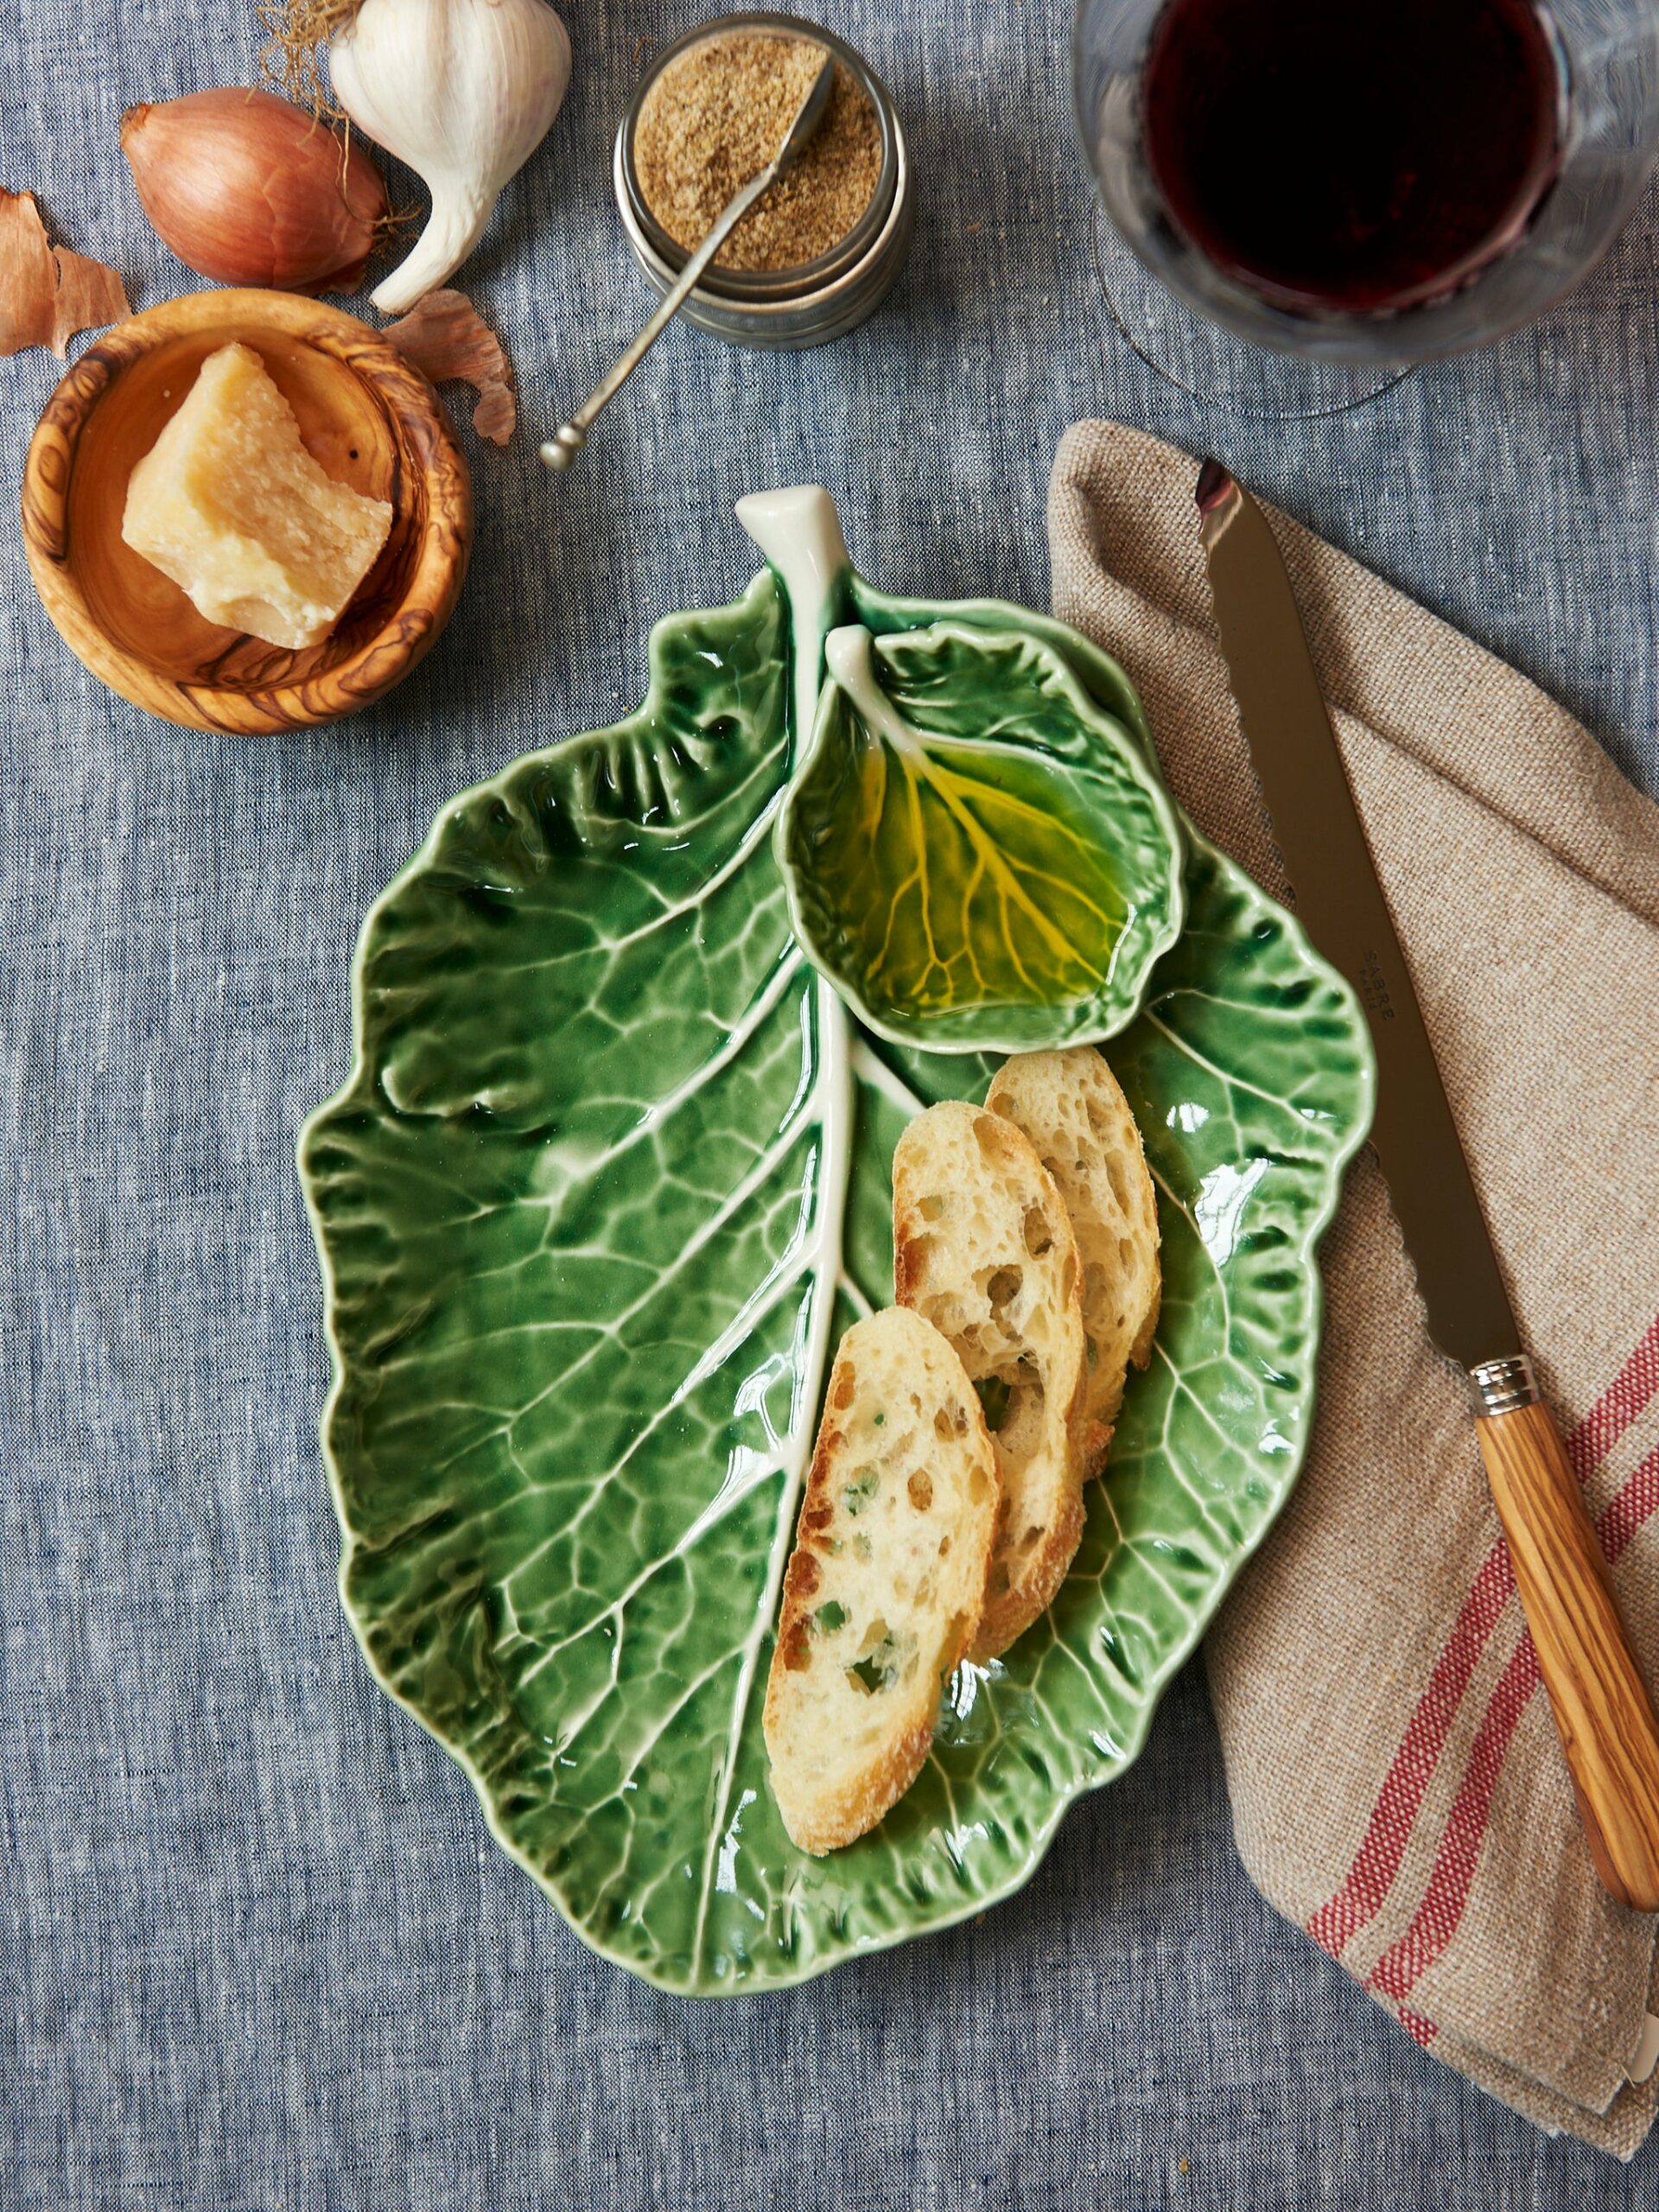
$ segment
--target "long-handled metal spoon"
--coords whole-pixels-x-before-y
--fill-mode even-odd
[[[734,194],[656,310],[602,381],[568,422],[539,448],[542,460],[553,470],[567,469],[584,444],[588,429],[638,366],[687,298],[734,227],[764,194],[793,163],[817,133],[829,106],[835,78],[835,57],[826,53],[823,63],[795,116],[774,159]]]

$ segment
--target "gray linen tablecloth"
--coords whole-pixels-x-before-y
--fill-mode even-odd
[[[981,1923],[763,2001],[709,2007],[659,1996],[590,1955],[491,1841],[461,1772],[372,1685],[340,1612],[315,1423],[327,1379],[315,1266],[292,1166],[295,1130],[347,1066],[347,958],[361,915],[448,794],[531,745],[608,718],[636,698],[652,620],[734,592],[755,565],[731,506],[750,487],[819,478],[836,493],[861,565],[890,588],[1046,601],[1042,493],[1058,435],[1076,416],[1108,414],[1228,454],[1246,480],[1534,675],[1656,790],[1654,421],[1659,411],[1653,199],[1586,289],[1541,328],[1329,420],[1281,426],[1209,413],[1154,379],[1122,345],[1096,289],[1089,180],[1070,128],[1063,6],[840,0],[827,13],[890,79],[912,131],[922,213],[901,289],[874,322],[839,346],[777,359],[671,333],[566,484],[550,486],[528,441],[478,455],[479,543],[467,596],[439,652],[389,703],[334,734],[278,742],[213,741],[144,720],[86,677],[48,627],[10,531],[0,576],[9,702],[0,797],[0,973],[8,1185],[0,1532],[0,2201],[12,2212],[140,2206],[230,2211],[788,2206],[795,2212],[978,2208],[1650,2207],[1659,2191],[1659,2144],[1627,2168],[1540,2135],[1429,2059],[1254,1893],[1236,1860],[1202,1679],[1188,1670],[1128,1777],[1075,1810],[1030,1889]],[[0,182],[35,188],[68,242],[118,264],[138,307],[189,285],[141,221],[115,133],[124,105],[250,76],[258,38],[241,0],[5,0],[0,10]],[[611,358],[646,305],[609,200],[607,146],[643,40],[672,35],[687,12],[601,3],[576,12],[571,99],[465,277],[513,347],[531,422],[550,426]],[[3,480],[13,486],[55,365],[38,353],[4,365]]]

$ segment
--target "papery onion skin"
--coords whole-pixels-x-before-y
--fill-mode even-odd
[[[355,291],[390,207],[377,166],[358,142],[348,146],[315,118],[283,99],[263,91],[231,87],[195,92],[163,104],[135,106],[124,117],[120,137],[145,214],[160,238],[189,269],[217,283],[308,294]]]

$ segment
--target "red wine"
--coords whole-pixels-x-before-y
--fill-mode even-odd
[[[1152,179],[1176,228],[1218,268],[1283,307],[1376,313],[1424,304],[1464,285],[1522,234],[1553,181],[1560,161],[1567,102],[1565,64],[1551,23],[1534,0],[1171,0],[1153,30],[1142,83],[1142,140]]]

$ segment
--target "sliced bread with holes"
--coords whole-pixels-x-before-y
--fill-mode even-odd
[[[762,1719],[775,1796],[787,1831],[798,1847],[818,1855],[850,1842],[878,1822],[912,1784],[928,1756],[943,1681],[961,1661],[982,1613],[996,1515],[997,1471],[982,1409],[960,1360],[937,1332],[912,1313],[893,1307],[856,1323],[843,1338],[834,1365],[789,1567]]]
[[[1141,1133],[1116,1076],[1096,1048],[1026,1053],[1009,1059],[994,1077],[986,1101],[988,1109],[1014,1122],[1027,1135],[1062,1194],[1075,1232],[1082,1268],[1082,1300],[1088,1360],[1084,1460],[1090,1474],[1104,1466],[1130,1365],[1147,1366],[1161,1302],[1160,1242],[1154,1188],[1146,1164]]]
[[[1077,1244],[1061,1195],[1027,1137],[1009,1121],[964,1103],[930,1108],[906,1128],[893,1160],[896,1297],[932,1323],[955,1348],[984,1407],[1001,1490],[987,1601],[970,1656],[982,1661],[999,1655],[1046,1609],[1063,1581],[1081,1538],[1085,1349]]]

